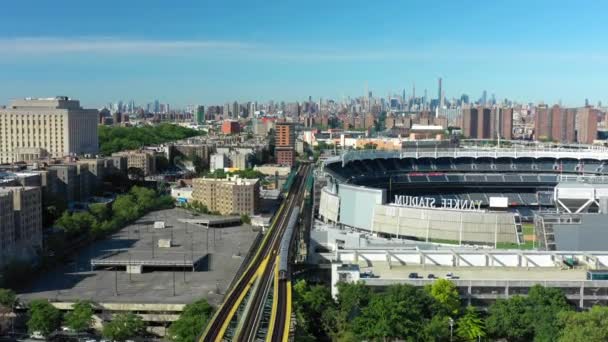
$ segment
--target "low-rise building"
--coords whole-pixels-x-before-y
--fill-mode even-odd
[[[192,200],[197,201],[206,206],[209,210],[218,212],[223,215],[236,214],[245,214],[252,215],[257,211],[259,200],[259,179],[243,179],[236,176],[229,177],[220,179],[210,178],[198,178],[193,180],[193,185]]]
[[[193,187],[191,186],[179,186],[175,187],[171,187],[171,194],[172,198],[174,198],[176,202],[181,203],[190,203],[192,200]]]

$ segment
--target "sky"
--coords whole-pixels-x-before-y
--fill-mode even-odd
[[[465,93],[473,99],[479,98],[484,90],[500,99],[506,98],[522,102],[543,102],[579,106],[588,98],[591,103],[608,103],[606,84],[608,77],[608,27],[604,19],[608,6],[606,1],[518,0],[501,1],[445,0],[426,1],[410,0],[391,1],[291,0],[239,1],[221,0],[115,0],[93,1],[71,0],[21,0],[4,2],[0,27],[0,105],[14,98],[64,95],[79,99],[85,107],[97,107],[112,101],[133,99],[139,104],[157,99],[179,106],[191,104],[222,104],[229,101],[294,101],[312,98],[337,99],[364,95],[367,87],[376,97],[405,91],[410,96],[414,83],[418,96],[428,89],[429,97],[437,97],[437,78],[442,77],[446,96],[451,99]]]

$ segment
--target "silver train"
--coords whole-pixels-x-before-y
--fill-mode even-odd
[[[286,230],[282,238],[279,251],[280,260],[279,267],[279,279],[282,280],[290,278],[289,267],[289,253],[294,240],[293,237],[299,215],[299,208],[295,208],[290,217],[288,223]]]

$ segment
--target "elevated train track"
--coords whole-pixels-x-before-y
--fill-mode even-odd
[[[291,286],[288,267],[289,248],[283,248],[284,252],[280,253],[282,248],[285,232],[290,231],[287,241],[291,241],[294,228],[304,196],[305,188],[305,181],[311,170],[311,165],[305,164],[299,168],[295,178],[283,203],[277,212],[269,229],[257,250],[240,277],[226,296],[198,341],[223,341],[227,340],[242,341],[253,341],[259,328],[263,313],[263,308],[272,285],[273,300],[272,311],[269,320],[269,327],[266,339],[270,341],[288,341],[291,322]],[[237,329],[232,338],[226,338],[226,333],[233,320],[238,320]],[[236,318],[237,312],[244,305],[245,309],[242,315]]]

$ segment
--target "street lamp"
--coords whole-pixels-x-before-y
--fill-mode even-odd
[[[450,341],[452,342],[453,340],[453,331],[454,321],[450,316],[449,318],[450,334]]]

